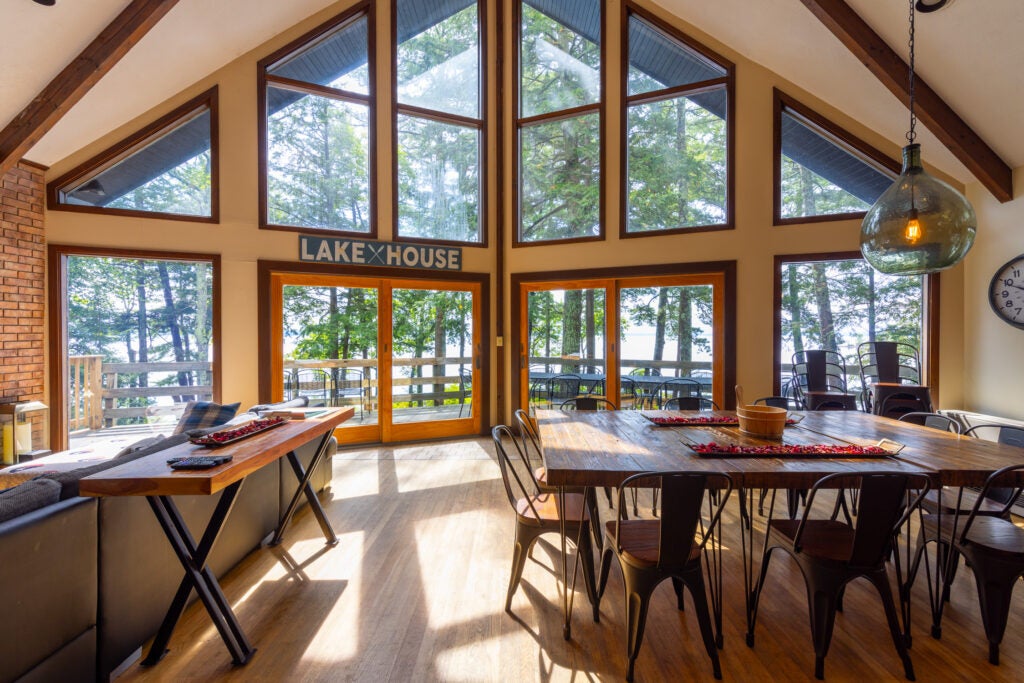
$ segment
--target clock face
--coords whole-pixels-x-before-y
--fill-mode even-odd
[[[989,301],[996,314],[1006,322],[1024,330],[1024,254],[1007,263],[997,270],[990,284]]]

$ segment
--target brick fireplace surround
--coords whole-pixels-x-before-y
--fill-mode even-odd
[[[44,344],[45,270],[46,248],[44,230],[44,168],[23,160],[0,178],[0,402],[39,400],[44,399]]]

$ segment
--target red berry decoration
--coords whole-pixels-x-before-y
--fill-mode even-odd
[[[254,420],[239,427],[215,432],[193,440],[192,443],[203,445],[215,445],[224,444],[263,431],[288,420],[286,417],[274,417]]]
[[[833,445],[827,444],[801,445],[792,445],[784,444],[757,446],[744,446],[732,444],[720,444],[712,442],[708,443],[690,445],[691,449],[700,454],[745,455],[762,456],[882,456],[889,455],[888,451],[877,446],[861,446],[850,444]]]

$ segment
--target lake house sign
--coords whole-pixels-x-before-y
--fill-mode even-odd
[[[462,267],[462,248],[387,242],[381,242],[353,239],[300,235],[299,240],[300,261],[304,261],[342,265],[361,265],[410,268],[437,270],[460,271]]]

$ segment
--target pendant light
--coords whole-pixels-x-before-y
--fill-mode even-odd
[[[903,165],[900,177],[878,199],[864,217],[861,228],[861,250],[865,259],[879,272],[892,275],[919,275],[948,269],[963,260],[974,242],[977,222],[973,208],[966,198],[948,184],[929,175],[922,167],[920,145],[915,143],[916,117],[914,107],[914,56],[915,0],[910,0],[909,65],[910,128],[906,136],[909,143],[903,149]]]

